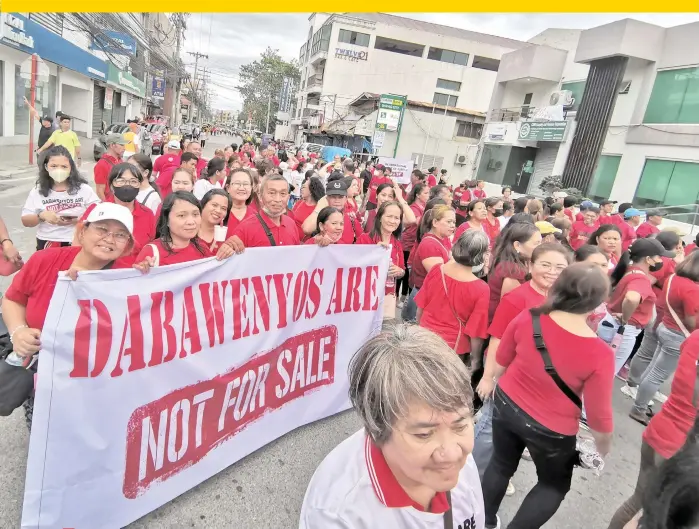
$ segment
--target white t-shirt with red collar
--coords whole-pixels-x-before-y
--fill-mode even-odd
[[[370,527],[397,529],[444,529],[444,514],[448,508],[445,493],[437,494],[432,503],[432,513],[421,510],[407,495],[397,482],[380,452],[362,429],[338,445],[323,461],[315,472],[307,489],[301,511],[299,529],[362,529]],[[482,492],[478,472],[473,458],[469,455],[465,464],[460,472],[458,484],[451,492],[454,526],[464,529],[483,529],[485,524]]]

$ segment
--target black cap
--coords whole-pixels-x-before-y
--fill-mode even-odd
[[[617,201],[613,200],[606,199],[599,202],[600,206],[604,206],[610,204],[617,204]]]
[[[326,189],[326,196],[347,196],[347,192],[349,187],[344,178],[328,182]]]
[[[654,256],[669,257],[675,257],[676,253],[666,250],[660,242],[654,239],[642,238],[643,239],[638,239],[630,246],[629,250],[632,260],[639,257],[650,257]]]
[[[42,121],[47,121],[51,123],[53,123],[53,118],[50,116],[46,115],[41,118]]]

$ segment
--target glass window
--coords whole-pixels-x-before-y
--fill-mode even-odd
[[[24,98],[27,98],[41,116],[48,115],[55,118],[56,87],[57,77],[50,74],[48,83],[37,83],[35,94],[35,100],[31,102],[31,93],[29,81],[20,76],[20,65],[15,65],[15,71],[14,130],[15,135],[29,135],[29,111],[24,102]],[[36,122],[35,127],[39,124]]]
[[[676,161],[647,159],[635,195],[634,203],[642,207],[673,206],[698,203],[699,195],[699,163],[682,162]]]
[[[644,123],[699,123],[699,67],[672,70],[658,71],[644,118]]]
[[[479,56],[475,55],[472,66],[476,68],[492,71],[498,71],[499,66],[500,62],[499,60],[486,57]]]
[[[458,98],[457,96],[439,93],[435,93],[433,99],[433,103],[444,106],[452,107],[456,107],[457,102]]]
[[[569,110],[577,111],[579,108],[582,101],[584,91],[585,87],[586,81],[578,81],[576,82],[568,82],[562,83],[561,90],[570,90],[573,94],[574,102],[573,107]]]
[[[457,121],[457,125],[456,136],[476,139],[480,139],[482,133],[483,125],[484,124],[471,122]]]
[[[416,44],[383,37],[377,36],[375,40],[374,49],[381,50],[417,57],[422,57],[424,49],[424,45]]]
[[[427,58],[433,60],[466,66],[468,62],[468,54],[432,47],[429,48],[429,49]]]
[[[338,40],[340,42],[361,46],[368,47],[369,41],[370,36],[367,34],[351,31],[340,29]]]
[[[602,155],[599,159],[595,173],[593,176],[587,195],[590,198],[599,201],[609,198],[611,194],[612,189],[620,162],[622,156]]]
[[[446,89],[448,90],[459,91],[461,87],[461,83],[453,81],[442,79],[437,79],[437,88]]]

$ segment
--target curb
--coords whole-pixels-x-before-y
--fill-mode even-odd
[[[14,178],[28,175],[37,171],[38,167],[34,165],[27,165],[5,170],[0,170],[0,180],[10,180]]]

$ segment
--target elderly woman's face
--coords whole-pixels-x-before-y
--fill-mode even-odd
[[[458,481],[459,474],[474,446],[474,432],[472,415],[469,410],[464,409],[462,413],[451,413],[439,412],[422,404],[411,406],[406,418],[397,420],[390,438],[381,448],[387,462],[400,482],[404,485],[412,483],[414,487],[423,486],[435,491],[447,491],[455,487]]]

